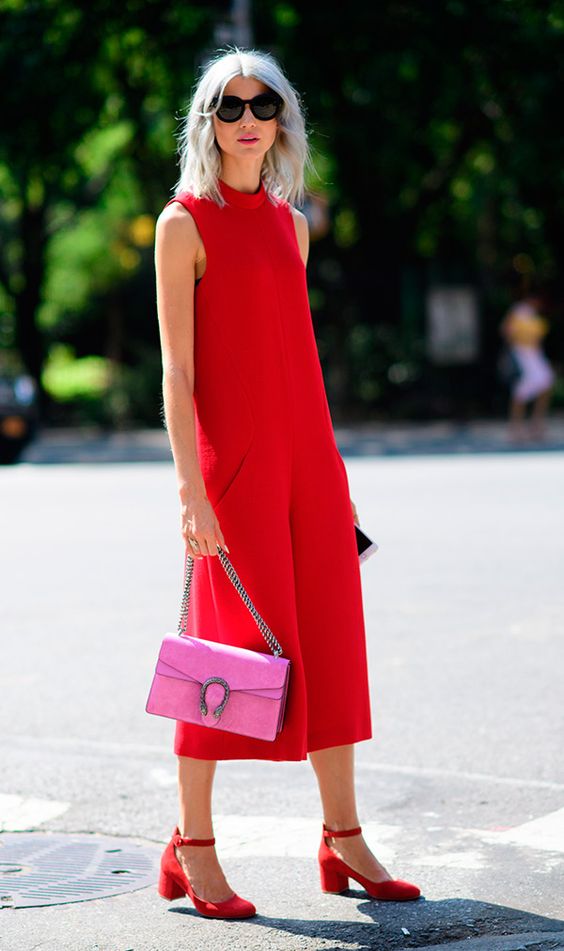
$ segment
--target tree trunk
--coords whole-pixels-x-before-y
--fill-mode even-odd
[[[46,208],[44,204],[32,207],[24,205],[20,222],[22,288],[15,296],[15,343],[27,371],[37,383],[39,394],[39,408],[42,419],[47,413],[51,402],[41,383],[41,376],[46,356],[46,350],[43,337],[37,325],[37,315],[41,300],[45,269],[46,236],[45,232]]]

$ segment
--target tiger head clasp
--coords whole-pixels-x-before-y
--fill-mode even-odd
[[[228,701],[230,693],[230,687],[226,680],[220,677],[209,677],[202,685],[200,695],[200,710],[203,716],[207,716],[208,712],[208,707],[206,701],[206,692],[209,686],[214,683],[220,684],[224,689],[224,695],[223,699],[213,712],[213,715],[216,719],[220,717]]]

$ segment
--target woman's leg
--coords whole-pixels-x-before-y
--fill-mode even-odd
[[[178,756],[179,808],[179,831],[182,836],[197,838],[213,838],[212,803],[213,782],[217,761]],[[198,897],[211,901],[219,902],[229,899],[235,892],[228,885],[216,853],[215,846],[184,846],[175,849],[176,856]]]
[[[354,773],[354,744],[309,752],[310,760],[317,777],[322,805],[324,821],[329,828],[338,831],[355,827],[360,825],[356,804]],[[349,865],[356,871],[375,882],[393,878],[375,857],[361,835],[326,839],[328,845]]]
[[[526,401],[519,399],[513,395],[510,402],[509,421],[509,436],[510,440],[520,441],[526,437],[525,421]]]
[[[534,401],[530,419],[530,429],[532,437],[538,439],[542,439],[546,436],[545,423],[545,419],[549,406],[553,387],[549,387],[538,395]]]

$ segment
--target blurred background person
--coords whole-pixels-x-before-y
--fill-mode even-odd
[[[541,342],[548,332],[550,324],[541,313],[543,306],[542,296],[537,293],[529,293],[511,306],[500,325],[500,331],[520,372],[511,387],[511,396],[509,410],[509,438],[513,441],[523,441],[529,437],[534,440],[543,440],[546,435],[546,418],[556,374],[543,351]],[[534,400],[530,420],[526,421],[526,407],[530,400]]]

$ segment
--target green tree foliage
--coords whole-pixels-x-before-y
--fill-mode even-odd
[[[422,3],[417,0],[388,0],[378,4],[296,3],[260,3],[256,5],[261,40],[281,51],[289,74],[303,92],[318,149],[333,153],[333,175],[325,185],[332,197],[335,223],[355,235],[350,242],[339,242],[337,229],[314,251],[316,262],[330,256],[339,261],[342,280],[333,282],[322,321],[343,344],[341,359],[348,362],[348,395],[358,394],[351,352],[346,345],[359,338],[351,332],[358,323],[367,325],[363,337],[382,352],[381,323],[396,329],[393,351],[403,352],[406,365],[421,352],[423,318],[410,319],[403,288],[415,275],[420,297],[431,275],[441,279],[461,277],[476,284],[482,293],[484,359],[492,361],[498,343],[497,324],[510,296],[511,283],[534,279],[552,290],[556,325],[551,336],[555,353],[562,355],[564,338],[559,320],[564,283],[559,260],[564,243],[563,131],[559,118],[564,62],[564,4],[559,0],[540,4],[532,0],[452,0]],[[380,393],[393,391],[381,377]]]
[[[558,119],[564,56],[564,2],[528,0],[385,0],[377,4],[254,1],[255,46],[274,51],[304,99],[318,173],[308,185],[329,198],[331,225],[328,235],[313,243],[308,270],[312,308],[333,405],[390,409],[415,381],[421,394],[425,364],[421,300],[430,280],[458,278],[476,283],[482,295],[484,393],[498,340],[496,326],[509,299],[511,282],[534,279],[551,288],[556,318],[564,289],[558,263],[564,242],[562,132]],[[0,136],[0,340],[17,345],[29,370],[40,380],[49,351],[54,355],[48,376],[52,386],[72,358],[102,357],[109,362],[110,416],[133,414],[156,422],[160,377],[152,253],[154,221],[177,179],[175,135],[204,52],[216,48],[213,29],[229,4],[134,0],[114,4],[99,0],[80,5],[69,0],[0,0],[0,77],[3,93],[3,121]],[[556,323],[548,342],[557,356],[564,346],[562,328]],[[84,372],[73,374],[73,393],[92,377],[92,363],[84,363]],[[96,363],[97,386],[104,379]]]
[[[174,174],[174,103],[181,104],[192,78],[197,52],[209,35],[214,10],[209,6],[133,0],[117,4],[97,0],[84,4],[54,0],[4,0],[0,4],[0,81],[3,91],[3,120],[0,141],[1,236],[0,269],[4,339],[8,339],[7,323],[13,328],[12,341],[18,348],[28,369],[40,381],[49,343],[67,335],[76,336],[77,349],[127,359],[147,341],[157,342],[149,307],[137,312],[130,354],[127,350],[123,300],[125,288],[137,281],[141,264],[148,268],[153,231],[144,217],[160,206],[165,188],[171,185]]]

